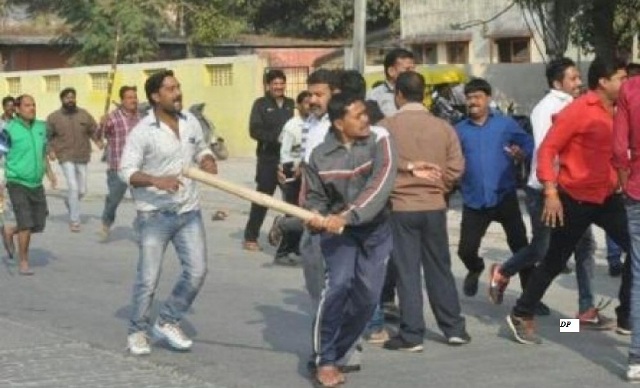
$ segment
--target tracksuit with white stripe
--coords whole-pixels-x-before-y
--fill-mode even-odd
[[[356,141],[350,145],[343,145],[331,129],[323,142],[314,149],[305,170],[305,207],[323,214],[343,214],[348,222],[342,235],[320,234],[321,247],[325,260],[325,285],[319,305],[314,326],[314,349],[317,365],[332,365],[342,358],[363,332],[377,305],[384,281],[386,264],[392,248],[392,236],[388,220],[390,213],[389,196],[393,188],[397,169],[395,150],[388,132],[384,128],[371,126],[371,136]]]

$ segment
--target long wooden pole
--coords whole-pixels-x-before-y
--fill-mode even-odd
[[[277,199],[269,195],[255,191],[222,179],[212,174],[207,173],[194,167],[184,168],[183,175],[189,178],[213,187],[228,193],[242,198],[257,204],[306,221],[318,216],[317,214],[302,208]]]
[[[105,117],[109,112],[113,91],[114,82],[117,69],[120,42],[121,36],[120,27],[120,23],[118,22],[116,29],[115,47],[114,48],[113,56],[110,73],[109,75],[107,89],[107,94],[105,102],[104,111]]]

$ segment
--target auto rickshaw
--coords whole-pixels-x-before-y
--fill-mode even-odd
[[[418,65],[415,70],[424,76],[428,89],[425,95],[424,104],[430,108],[433,102],[432,98],[432,94],[437,86],[444,85],[454,86],[467,82],[469,78],[463,69],[459,67],[451,65]],[[367,83],[369,89],[379,82],[384,82],[385,78],[384,71],[378,71],[365,74],[364,77]]]

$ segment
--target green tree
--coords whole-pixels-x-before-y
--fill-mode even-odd
[[[249,25],[255,33],[271,33],[279,35],[325,39],[348,37],[352,31],[353,17],[353,0],[282,0],[278,1],[262,0],[236,0],[236,8],[247,10],[246,14]],[[399,0],[369,0],[368,5],[368,29],[372,30],[386,27],[394,23],[399,17]]]
[[[518,4],[526,10],[534,12],[542,22],[546,45],[551,44],[551,49],[547,46],[547,53],[552,57],[562,56],[566,50],[566,43],[554,46],[553,42],[556,37],[560,43],[566,42],[567,37],[573,42],[588,52],[593,52],[599,56],[608,57],[627,55],[631,50],[633,35],[637,33],[640,28],[640,0],[515,0]],[[552,21],[548,24],[544,21]],[[553,40],[550,36],[554,36]]]

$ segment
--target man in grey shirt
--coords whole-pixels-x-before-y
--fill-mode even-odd
[[[158,283],[165,249],[169,242],[173,244],[182,267],[182,273],[170,296],[160,309],[158,318],[152,330],[154,336],[164,340],[172,347],[179,350],[189,350],[193,342],[184,334],[179,325],[180,320],[189,309],[203,284],[207,271],[205,234],[195,182],[180,175],[184,166],[197,163],[202,170],[211,173],[217,173],[216,162],[197,121],[192,115],[185,115],[180,112],[182,96],[179,84],[172,71],[161,71],[150,76],[145,84],[145,91],[152,109],[128,135],[120,165],[120,178],[131,186],[138,213],[136,223],[139,237],[139,258],[137,275],[133,291],[133,307],[129,326],[128,349],[132,355],[149,354],[151,350],[147,332],[150,326],[149,315]]]
[[[388,117],[396,113],[398,109],[395,103],[395,83],[400,73],[407,71],[411,71],[415,69],[415,61],[413,53],[407,49],[397,48],[391,51],[385,56],[384,63],[385,82],[372,89],[367,96],[366,100],[375,100],[386,117]]]

